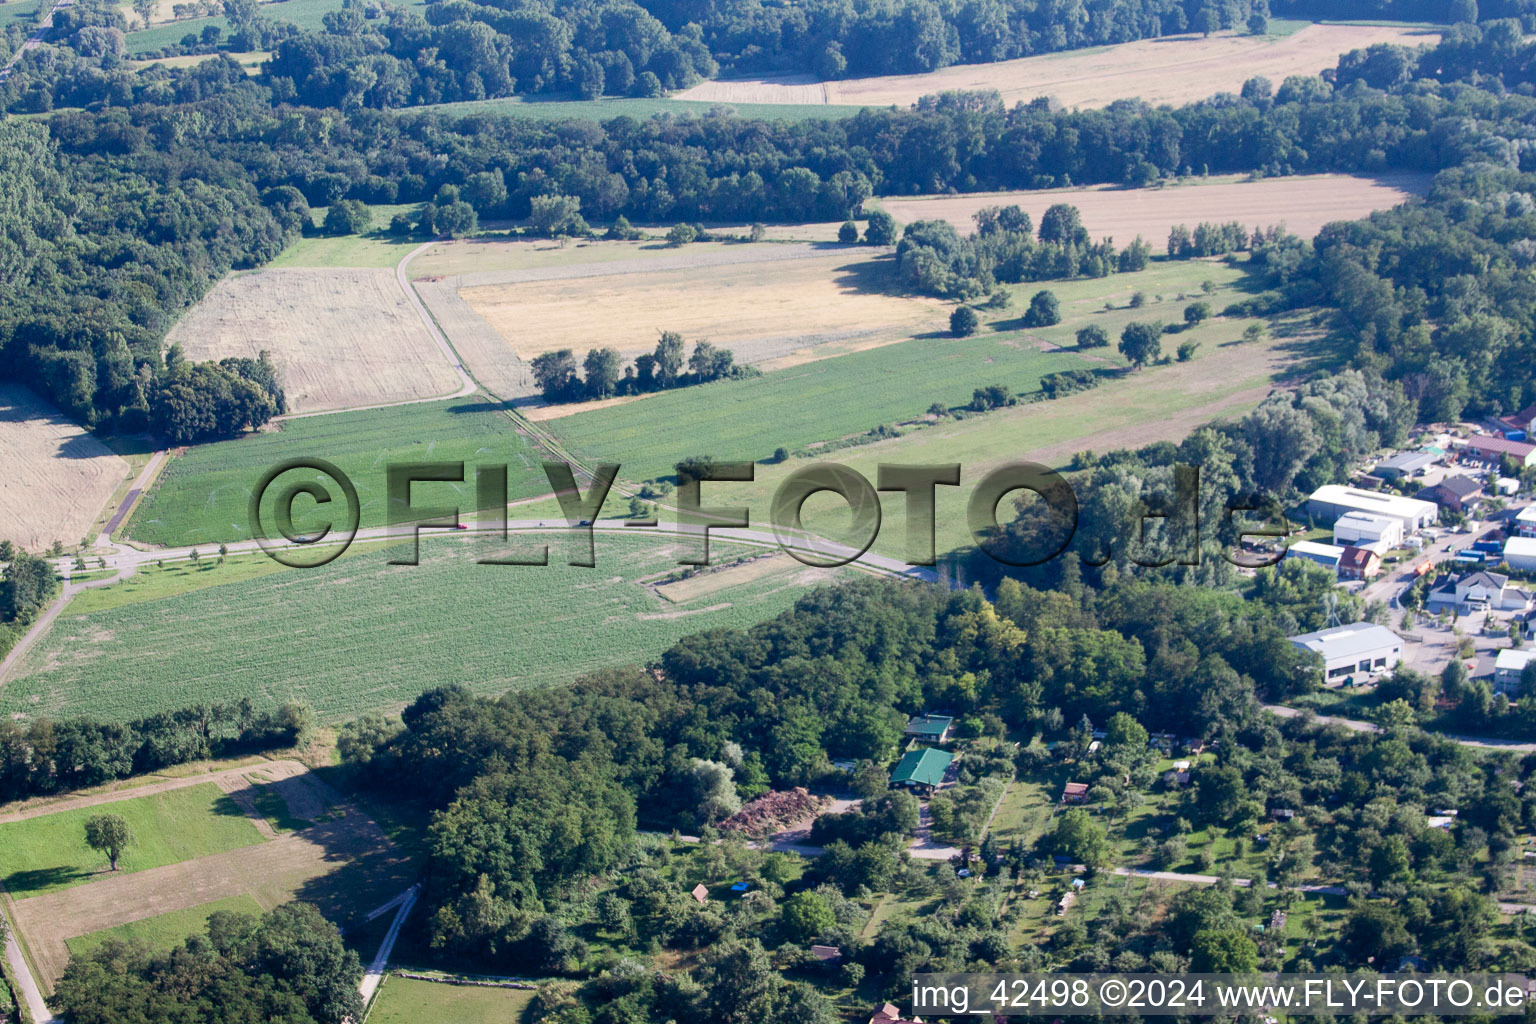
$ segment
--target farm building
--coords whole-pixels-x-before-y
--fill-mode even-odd
[[[1422,500],[1430,501],[1441,507],[1457,513],[1463,512],[1483,496],[1482,486],[1480,482],[1463,475],[1446,476],[1442,481],[1418,492],[1416,497]]]
[[[1381,558],[1377,552],[1365,547],[1349,546],[1344,548],[1337,566],[1338,578],[1348,580],[1370,580],[1381,572]]]
[[[1087,801],[1089,787],[1087,783],[1069,781],[1064,786],[1061,797],[1061,804],[1079,804]]]
[[[1286,558],[1298,558],[1312,562],[1332,570],[1336,570],[1345,550],[1342,546],[1325,544],[1311,541],[1299,541],[1288,546],[1286,553]]]
[[[1506,564],[1512,569],[1523,572],[1536,572],[1536,537],[1513,537],[1506,541],[1503,551],[1503,557]]]
[[[904,755],[892,775],[889,783],[893,786],[905,786],[909,788],[931,792],[942,784],[947,771],[954,759],[953,754],[933,748],[922,748],[911,751]]]
[[[1334,680],[1357,674],[1369,675],[1392,670],[1402,659],[1403,640],[1385,626],[1361,622],[1329,628],[1289,638],[1292,644],[1302,650],[1314,652],[1322,656],[1324,663],[1323,671],[1325,680]]]
[[[1484,571],[1474,571],[1463,574],[1429,593],[1427,604],[1433,611],[1454,609],[1463,613],[1489,610],[1518,612],[1528,610],[1531,604],[1531,595],[1518,587],[1510,587],[1506,575]],[[1536,541],[1530,541],[1531,547],[1536,547]]]
[[[908,721],[904,735],[927,742],[942,744],[948,740],[953,726],[953,717],[927,713],[912,718]]]
[[[1432,453],[1419,451],[1400,453],[1378,463],[1372,473],[1376,476],[1389,479],[1418,476],[1438,461],[1438,457]]]
[[[1516,441],[1498,437],[1478,436],[1467,439],[1462,446],[1460,456],[1462,462],[1483,465],[1498,465],[1506,455],[1521,466],[1529,467],[1536,464],[1536,445],[1521,441]]]
[[[1403,524],[1399,519],[1371,513],[1350,512],[1341,516],[1335,521],[1333,535],[1335,545],[1345,546],[1352,545],[1384,543],[1387,549],[1401,545],[1404,538]]]
[[[1438,520],[1439,510],[1433,503],[1417,499],[1330,484],[1318,488],[1308,499],[1308,512],[1314,517],[1331,522],[1351,512],[1360,512],[1397,519],[1402,525],[1404,537]]]
[[[1521,696],[1523,672],[1526,666],[1536,655],[1536,649],[1506,649],[1500,651],[1495,661],[1492,684],[1496,693],[1502,693],[1514,700]]]

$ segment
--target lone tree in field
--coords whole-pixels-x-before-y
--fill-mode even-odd
[[[1120,352],[1138,369],[1161,356],[1161,337],[1163,333],[1163,323],[1155,322],[1133,322],[1127,325],[1122,332],[1119,347]]]
[[[1198,324],[1212,315],[1212,307],[1210,303],[1201,301],[1189,304],[1184,311],[1184,318],[1187,324],[1191,326]]]
[[[844,222],[839,229],[838,236],[838,241],[846,244],[857,243],[859,236],[859,230],[856,223],[850,219]]]
[[[1053,292],[1042,289],[1033,296],[1024,318],[1024,325],[1028,327],[1039,327],[1050,326],[1060,322],[1059,303]]]
[[[1076,333],[1076,343],[1079,348],[1089,348],[1106,347],[1110,344],[1107,332],[1099,325],[1091,324],[1079,329]]]
[[[953,336],[960,337],[968,336],[975,333],[979,325],[979,318],[975,311],[968,306],[963,305],[956,308],[950,316],[950,329]]]
[[[865,231],[865,242],[871,245],[886,246],[895,244],[897,239],[897,231],[895,221],[890,214],[882,210],[874,210],[869,213]]]
[[[118,868],[118,861],[123,851],[135,841],[134,835],[125,819],[118,814],[98,814],[88,819],[85,824],[85,838],[88,846],[95,850],[106,853],[109,858],[111,870],[115,872]]]

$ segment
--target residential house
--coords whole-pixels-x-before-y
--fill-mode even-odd
[[[1478,481],[1463,475],[1453,475],[1446,477],[1436,484],[1422,489],[1415,496],[1420,499],[1433,502],[1442,508],[1455,513],[1467,512],[1483,495],[1482,484]]]
[[[953,717],[927,713],[909,719],[905,731],[905,735],[927,743],[944,744],[950,737],[954,721]]]
[[[690,894],[695,901],[701,905],[707,902],[709,898],[709,890],[702,882],[693,888]]]
[[[893,1003],[887,1003],[876,1009],[867,1024],[923,1024],[921,1017],[905,1017]]]
[[[1365,547],[1348,546],[1344,548],[1336,569],[1338,577],[1345,580],[1370,580],[1381,572],[1381,557],[1377,552]]]
[[[934,748],[918,748],[904,755],[890,778],[891,786],[904,786],[912,790],[930,794],[941,786],[954,757],[951,753]]]
[[[810,950],[811,956],[820,964],[826,966],[835,966],[841,962],[843,958],[840,948],[836,946],[820,945],[811,945]]]
[[[1536,649],[1506,649],[1498,652],[1494,668],[1492,684],[1496,693],[1501,693],[1513,700],[1521,697],[1523,674],[1526,666],[1536,655]]]
[[[1076,891],[1069,890],[1063,894],[1056,904],[1056,914],[1063,917],[1071,908],[1077,900],[1077,895]]]
[[[1521,612],[1531,609],[1532,597],[1530,593],[1518,587],[1509,586],[1508,576],[1480,570],[1465,573],[1454,579],[1443,583],[1428,594],[1428,606],[1431,611],[1454,610],[1464,614],[1482,611]]]

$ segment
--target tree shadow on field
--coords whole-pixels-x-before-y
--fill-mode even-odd
[[[900,288],[894,255],[887,254],[859,260],[838,266],[834,271],[834,284],[843,291],[866,294],[912,295]]]
[[[315,904],[329,920],[345,931],[351,931],[363,925],[369,912],[398,895],[416,881],[417,871],[404,851],[394,845],[379,826],[353,805],[341,804],[331,809],[331,816],[292,834],[322,848],[329,872],[303,882],[294,893],[294,898]]]
[[[71,867],[59,866],[14,872],[4,878],[5,889],[15,898],[20,899],[37,894],[48,889],[62,887],[90,878],[94,873]]]

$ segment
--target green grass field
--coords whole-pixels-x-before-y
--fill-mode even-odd
[[[199,34],[206,25],[215,25],[227,33],[230,24],[223,16],[173,22],[127,33],[126,40],[129,55],[136,55],[159,50],[179,43],[187,33]],[[270,20],[289,22],[307,31],[318,32],[322,30],[324,14],[342,9],[342,0],[278,0],[278,2],[261,2],[259,9],[260,15]],[[425,0],[400,0],[400,6],[423,6]],[[130,19],[132,23],[138,24],[137,19]]]
[[[142,943],[156,950],[170,949],[192,935],[204,934],[208,918],[219,911],[257,915],[262,914],[262,907],[250,895],[241,894],[194,907],[174,911],[65,940],[72,957],[81,957],[93,951],[109,939]]]
[[[30,18],[40,7],[42,0],[11,0],[11,2],[0,3],[0,32],[12,23]]]
[[[532,990],[455,985],[391,976],[382,987],[367,1018],[368,1024],[420,1024],[423,1020],[452,1021],[456,1024],[519,1024],[524,1021],[536,993]]]
[[[367,234],[338,236],[312,235],[298,239],[267,265],[268,269],[307,267],[386,268],[395,266],[411,249],[421,244],[424,239],[416,236],[396,238],[386,234],[391,218],[402,212],[413,215],[420,209],[421,203],[370,205],[373,227]],[[312,220],[317,229],[323,225],[326,208],[312,209]]]
[[[18,899],[81,884],[108,871],[108,857],[89,848],[84,841],[84,823],[93,815],[110,812],[125,818],[137,839],[119,860],[119,871],[136,872],[262,843],[263,837],[243,811],[213,783],[207,783],[102,805],[75,809],[0,825],[0,877],[11,896]]]
[[[548,482],[536,457],[506,416],[477,397],[303,418],[285,422],[278,431],[192,447],[169,463],[152,491],[143,499],[125,528],[127,536],[146,543],[168,545],[217,543],[251,538],[248,507],[251,491],[266,470],[288,458],[317,457],[334,463],[350,476],[358,491],[363,527],[385,525],[386,466],[392,462],[465,461],[468,481],[462,485],[436,484],[412,489],[417,504],[458,500],[467,515],[476,505],[472,465],[478,462],[508,465],[510,496],[515,499],[549,492]],[[302,529],[304,508],[315,509],[306,497],[295,504],[295,523]],[[264,522],[272,529],[269,508],[263,510]],[[282,484],[300,476],[296,473],[283,476]],[[327,489],[340,498],[333,483]]]
[[[703,117],[716,110],[728,110],[743,118],[780,121],[835,120],[853,116],[864,108],[855,105],[777,104],[744,103],[722,104],[713,102],[651,98],[608,97],[594,101],[531,99],[520,96],[440,104],[419,108],[454,115],[520,118],[546,120],[581,119],[603,121],[622,116],[645,120],[659,115]]]
[[[1205,297],[1219,310],[1235,297],[1241,270],[1218,263],[1161,261],[1140,274],[1012,286],[1012,309],[983,313],[982,330],[969,338],[934,335],[793,367],[755,378],[687,388],[547,422],[546,427],[579,455],[622,462],[624,479],[639,481],[670,474],[679,458],[707,453],[719,459],[766,459],[778,445],[794,450],[863,433],[879,425],[920,419],[934,402],[962,408],[977,387],[1003,383],[1017,393],[1035,391],[1043,374],[1086,367],[1112,371],[1125,365],[1114,346],[1077,352],[1077,327],[1098,323],[1114,340],[1126,323],[1140,318],[1182,323],[1186,302]],[[1000,411],[912,433],[912,439],[962,428],[978,435],[967,449],[928,461],[953,462],[963,457],[1017,455],[1022,439],[1014,418],[1028,411],[1032,418],[1051,415],[1051,403]],[[1163,338],[1167,356],[1184,341],[1200,341],[1196,362],[1243,332],[1243,322],[1209,321],[1197,328]],[[1020,329],[1018,322],[1033,292],[1052,289],[1061,305],[1061,323],[1044,329]],[[1067,430],[1085,434],[1102,422],[1074,412]],[[828,451],[833,461],[852,462],[864,448]],[[1124,381],[1112,381],[1088,395],[1102,405],[1108,388],[1123,387]],[[1134,377],[1154,382],[1167,368],[1154,367]],[[880,444],[885,461],[906,442]],[[1129,309],[1133,292],[1147,293],[1142,309]],[[1216,293],[1201,296],[1202,282],[1211,281]],[[775,468],[759,467],[759,476],[771,476]]]
[[[681,637],[713,627],[745,627],[786,609],[814,583],[837,577],[791,563],[781,571],[679,604],[665,601],[634,581],[676,570],[678,553],[669,542],[632,535],[597,534],[595,568],[569,567],[560,537],[547,535],[551,566],[480,566],[487,541],[452,538],[424,539],[420,566],[387,566],[391,554],[378,547],[314,570],[288,570],[154,600],[142,600],[78,616],[67,608],[0,691],[2,711],[124,720],[197,702],[250,696],[262,708],[291,699],[306,699],[328,720],[400,706],[431,685],[454,680],[485,694],[568,682],[584,671],[650,659]],[[722,561],[741,548],[715,541],[711,556]]]

